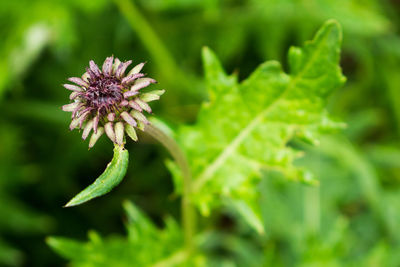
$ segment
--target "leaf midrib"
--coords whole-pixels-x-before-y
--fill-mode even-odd
[[[290,82],[286,89],[282,92],[280,96],[275,99],[271,104],[262,111],[241,131],[239,133],[226,148],[221,151],[221,152],[211,164],[198,176],[193,185],[193,191],[195,192],[205,184],[214,174],[237,148],[242,142],[254,129],[262,120],[268,113],[271,109],[279,103],[294,86],[300,78],[310,67],[318,55],[320,55],[323,45],[320,45],[307,63],[303,70],[296,75]],[[322,44],[328,35],[327,33],[324,37],[324,40],[320,40]],[[302,52],[305,51],[303,47]],[[314,39],[312,42],[316,41]]]

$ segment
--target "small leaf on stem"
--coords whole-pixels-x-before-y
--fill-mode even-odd
[[[129,155],[128,151],[121,146],[115,144],[114,151],[114,156],[112,160],[108,165],[106,169],[101,176],[96,179],[95,182],[82,191],[66,204],[65,207],[70,207],[78,205],[105,194],[109,192],[122,181],[126,173],[129,159]]]

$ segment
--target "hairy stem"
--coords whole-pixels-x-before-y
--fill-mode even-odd
[[[183,182],[183,193],[181,205],[182,205],[182,220],[184,231],[185,245],[189,252],[191,252],[193,248],[193,239],[195,228],[195,212],[192,204],[190,200],[190,197],[192,189],[192,179],[190,169],[186,157],[181,149],[174,139],[170,137],[158,128],[150,124],[151,125],[146,125],[144,132],[145,132],[161,143],[169,152],[176,162],[180,168],[182,172]]]

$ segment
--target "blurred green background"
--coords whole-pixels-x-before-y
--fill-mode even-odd
[[[344,34],[341,66],[348,80],[345,86],[334,93],[329,102],[330,113],[348,123],[344,132],[324,137],[317,148],[304,147],[307,155],[299,163],[311,169],[321,181],[320,187],[311,187],[273,177],[266,179],[261,189],[266,235],[260,238],[245,227],[224,209],[213,215],[206,226],[214,236],[208,245],[209,254],[219,260],[221,266],[372,266],[400,266],[400,61],[400,2],[393,0],[102,0],[91,1],[65,0],[4,1],[0,2],[0,169],[0,266],[64,266],[66,262],[52,251],[44,241],[46,236],[57,235],[85,240],[88,229],[95,229],[103,235],[124,235],[122,201],[129,198],[160,226],[164,215],[171,214],[179,220],[179,199],[173,195],[173,184],[164,163],[167,153],[144,135],[138,143],[128,142],[131,158],[127,176],[121,185],[108,195],[76,208],[62,209],[63,204],[101,173],[112,156],[111,142],[103,137],[90,152],[77,131],[68,131],[69,115],[61,111],[60,106],[68,102],[68,92],[61,86],[68,77],[80,75],[91,58],[101,65],[105,57],[113,54],[123,60],[147,61],[144,71],[159,82],[158,87],[167,92],[154,107],[155,115],[174,127],[180,124],[194,122],[200,103],[207,98],[203,82],[200,50],[205,44],[214,50],[229,73],[236,72],[244,79],[258,64],[275,58],[286,66],[286,51],[292,45],[301,45],[312,36],[325,20],[333,18],[342,23]]]

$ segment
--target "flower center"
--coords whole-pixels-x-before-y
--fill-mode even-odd
[[[113,110],[117,105],[117,104],[123,100],[122,88],[119,80],[114,77],[104,77],[90,82],[89,88],[86,91],[84,97],[87,101],[87,105],[94,109],[99,111],[99,113],[104,114],[109,111]]]

